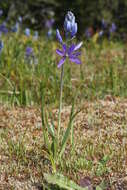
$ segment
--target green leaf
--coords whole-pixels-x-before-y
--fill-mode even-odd
[[[102,190],[102,188],[98,186],[97,185],[96,190]]]
[[[61,159],[61,157],[64,152],[68,138],[69,138],[70,131],[72,130],[71,137],[71,141],[73,146],[73,140],[74,142],[73,137],[73,123],[75,116],[81,111],[77,111],[75,114],[74,111],[75,100],[77,96],[77,91],[76,94],[74,97],[72,104],[72,106],[71,110],[70,117],[67,129],[66,130],[63,138],[60,152],[59,156]]]
[[[60,174],[56,174],[52,175],[53,174],[46,174],[45,172],[44,176],[45,180],[50,184],[59,186],[61,188],[68,190],[88,190],[88,188],[85,188],[81,187],[71,180],[70,180],[66,177]]]

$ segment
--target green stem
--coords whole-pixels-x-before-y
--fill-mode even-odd
[[[60,96],[59,109],[58,122],[58,141],[59,143],[59,139],[61,124],[61,117],[62,103],[62,96],[63,86],[63,82],[64,68],[64,64],[63,64],[61,69],[61,73],[60,86]]]

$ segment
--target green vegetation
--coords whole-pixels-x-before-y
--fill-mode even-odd
[[[46,90],[46,104],[53,104],[54,107],[58,106],[59,95],[60,75],[59,69],[57,69],[57,64],[59,59],[55,52],[57,46],[56,42],[51,41],[40,37],[40,39],[35,41],[32,37],[28,37],[19,35],[13,35],[5,36],[3,40],[5,45],[0,56],[1,61],[0,66],[0,103],[8,103],[12,105],[40,105],[41,101],[41,85],[43,82],[43,85]],[[88,42],[84,42],[82,49],[82,65],[76,67],[75,63],[70,66],[70,64],[66,64],[65,70],[64,83],[64,91],[63,89],[64,102],[67,104],[71,103],[73,93],[76,91],[77,87],[81,86],[80,87],[79,96],[78,94],[79,101],[86,99],[102,98],[108,94],[116,96],[126,97],[127,93],[127,87],[126,60],[127,56],[126,45],[119,42],[114,42],[105,40],[101,43],[96,43],[93,39]],[[34,57],[26,58],[25,54],[27,46],[33,47]]]

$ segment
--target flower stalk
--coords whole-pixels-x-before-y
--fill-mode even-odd
[[[64,63],[61,68],[61,72],[60,85],[60,96],[59,109],[58,122],[58,141],[59,143],[59,138],[61,126],[61,118],[62,104],[62,96],[63,92],[62,94],[63,90],[63,83],[64,69]]]

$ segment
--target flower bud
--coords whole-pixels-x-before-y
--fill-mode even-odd
[[[75,35],[77,32],[77,23],[75,21],[75,16],[74,15],[70,10],[65,17],[64,25],[64,29],[68,37],[69,34],[71,37],[75,36]]]

